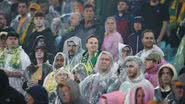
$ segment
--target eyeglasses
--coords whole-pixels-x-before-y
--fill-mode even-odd
[[[69,41],[68,43],[67,41],[67,46],[71,48],[76,48],[78,46],[76,45],[75,45],[73,41]]]

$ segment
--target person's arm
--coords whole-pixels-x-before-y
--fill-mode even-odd
[[[8,77],[23,77],[24,73],[21,71],[6,71],[8,70],[5,71]]]
[[[157,43],[159,43],[163,38],[167,30],[167,26],[168,22],[167,21],[163,21],[162,24],[162,26],[159,37],[157,39]]]

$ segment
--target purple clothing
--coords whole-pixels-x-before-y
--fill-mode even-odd
[[[105,35],[104,40],[102,45],[102,49],[103,51],[107,51],[111,53],[112,54],[115,61],[117,61],[119,56],[118,48],[118,44],[121,43],[123,43],[123,40],[120,34],[121,33],[115,32],[113,32],[113,33]]]
[[[147,69],[146,70],[145,74],[145,78],[151,82],[154,87],[157,87],[159,85],[158,78],[158,73],[159,65],[155,65],[154,67]]]

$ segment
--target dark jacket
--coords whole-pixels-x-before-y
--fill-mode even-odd
[[[0,104],[26,104],[25,100],[23,95],[17,91],[9,85],[9,81],[7,76],[5,72],[2,70],[0,70],[0,81],[1,79],[0,88]]]

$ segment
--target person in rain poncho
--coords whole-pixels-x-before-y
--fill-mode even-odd
[[[113,73],[115,73],[119,76],[118,77],[113,84],[109,87],[108,92],[110,92],[114,91],[119,90],[119,88],[122,82],[124,82],[126,79],[126,74],[127,74],[125,70],[125,66],[123,64],[125,60],[126,57],[132,55],[132,48],[129,46],[125,44],[119,43],[118,47],[119,53],[119,59],[117,63],[114,63],[114,69],[116,70],[113,70]]]
[[[177,79],[177,75],[176,70],[174,66],[170,64],[166,64],[162,65],[159,69],[158,73],[159,87],[158,85],[155,89],[155,97],[156,101],[161,101],[165,99],[170,92],[172,92],[172,80],[176,80]]]
[[[118,47],[118,43],[120,43],[118,42],[123,43],[123,40],[120,33],[117,32],[116,27],[116,21],[114,17],[108,17],[105,23],[105,31],[106,29],[104,40],[102,45],[102,49],[103,51],[107,51],[111,53],[113,56],[115,61],[117,61],[119,56],[118,53],[118,49],[117,51]]]
[[[69,62],[67,62],[70,68],[70,69],[74,67],[74,66],[80,62],[80,58],[82,57],[83,51],[81,41],[81,39],[75,36],[74,36],[70,38],[65,41],[64,46],[63,53],[65,54],[68,61]]]
[[[67,61],[65,56],[62,52],[58,52],[55,57],[54,59],[53,66],[53,71],[49,74],[47,75],[44,81],[43,85],[46,89],[48,92],[52,92],[54,89],[55,91],[55,89],[57,85],[56,80],[55,82],[55,77],[54,77],[57,72],[60,68],[65,66],[67,63],[66,64]]]
[[[144,64],[140,58],[136,56],[128,56],[125,60],[124,65],[126,69],[125,71],[127,72],[126,79],[126,81],[125,81],[121,84],[120,89],[122,92],[127,93],[127,92],[129,93],[132,89],[133,88],[139,84],[142,84],[147,87],[152,91],[154,88],[152,84],[150,82],[144,78],[144,70],[145,72]],[[127,96],[126,99],[127,102],[129,97],[129,96]],[[154,93],[154,92],[155,91],[151,92]]]
[[[125,101],[125,103],[123,104],[146,104],[151,100],[153,99],[154,95],[154,89],[150,89],[150,87],[145,86],[141,84],[140,84],[136,86],[128,93],[129,98],[129,102]]]
[[[56,91],[53,93],[54,94],[50,96],[49,99],[54,98],[49,104],[88,104],[88,102],[81,97],[79,87],[77,83],[74,81],[69,79],[67,80],[63,82],[65,83],[58,84]]]
[[[85,99],[87,99],[90,104],[97,104],[100,96],[105,93],[106,93],[109,86],[113,83],[116,78],[112,72],[111,70],[112,70],[113,63],[113,59],[112,55],[109,52],[103,51],[102,52],[99,56],[95,67],[96,74],[93,74],[84,79],[81,83],[80,81],[80,90],[83,97],[85,97]]]
[[[87,72],[85,68],[85,65],[82,63],[80,63],[76,65],[72,70],[72,72],[74,76],[74,80],[78,83],[79,83],[83,80],[88,76]]]
[[[128,45],[121,43],[118,44],[119,60],[118,60],[116,65],[118,68],[117,69],[123,64],[125,59],[127,56],[131,56],[133,53],[132,48]],[[120,72],[120,70],[118,70],[118,75]]]
[[[144,48],[143,50],[142,50],[138,53],[135,55],[141,58],[144,63],[145,58],[151,53],[153,52],[151,51],[155,51],[159,52],[162,57],[164,57],[164,54],[162,50],[156,45],[155,44],[155,39],[153,31],[151,30],[145,29],[147,30],[144,30],[142,34],[143,36],[142,41]]]
[[[110,93],[104,94],[100,97],[100,99],[99,104],[126,104],[124,102],[126,94],[127,93],[123,93],[122,91],[115,91]]]
[[[22,47],[18,45],[19,38],[19,34],[17,34],[17,33],[13,31],[9,31],[8,34],[6,41],[7,47],[8,48],[5,48],[3,55],[4,53],[4,60],[3,58],[4,63],[4,67],[3,68],[7,74],[9,78],[9,84],[18,91],[22,93],[23,95],[24,93],[24,92],[22,88],[23,83],[24,71],[25,70],[27,66],[31,64],[30,58],[28,56],[22,48]]]

